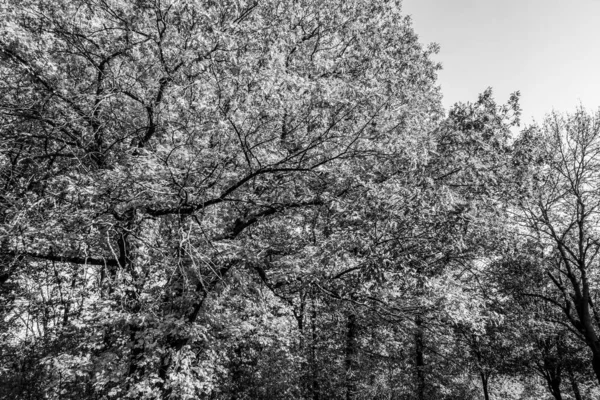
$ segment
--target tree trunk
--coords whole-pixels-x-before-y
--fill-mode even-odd
[[[553,370],[547,368],[544,374],[550,392],[556,400],[562,400],[562,395],[560,387],[561,383],[561,376],[560,369]]]
[[[418,316],[415,321],[417,329],[415,336],[415,346],[416,358],[415,362],[417,379],[417,400],[425,400],[425,375],[424,366],[425,368],[424,359],[424,344],[423,333],[422,320],[420,316]]]
[[[600,382],[600,352],[595,351],[592,349],[593,352],[592,365],[594,372],[598,381],[599,384]]]
[[[480,376],[482,381],[482,386],[485,400],[490,400],[489,393],[488,385],[489,375],[486,375],[485,372],[480,372]]]
[[[560,388],[561,381],[560,378],[559,378],[549,382],[552,395],[553,395],[556,400],[563,400]]]
[[[580,326],[576,327],[585,337],[588,346],[592,352],[592,366],[598,382],[600,384],[600,346],[598,337],[595,330],[590,311],[589,286],[587,282],[583,281],[581,287],[578,291],[583,293],[582,295],[578,295],[574,301],[577,314],[580,322]],[[572,319],[569,312],[565,311],[570,319]]]
[[[576,400],[582,400],[582,399],[578,385],[572,370],[570,367],[568,370],[569,377],[572,387],[575,399]]]
[[[347,328],[346,357],[345,363],[346,371],[346,400],[354,400],[356,396],[356,383],[355,376],[356,368],[357,342],[356,338],[357,334],[357,330],[356,315],[352,314],[348,315]]]
[[[317,368],[316,346],[317,338],[316,326],[317,310],[316,312],[314,297],[312,300],[311,326],[310,357],[310,394],[309,398],[313,400],[320,400],[320,390],[318,381]]]

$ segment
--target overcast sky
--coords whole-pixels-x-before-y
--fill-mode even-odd
[[[404,0],[404,13],[412,15],[414,28],[422,43],[438,42],[442,51],[434,58],[442,63],[443,69],[439,74],[439,80],[444,96],[444,108],[448,108],[457,101],[472,101],[489,86],[493,87],[497,103],[504,103],[512,91],[520,90],[523,113],[522,122],[529,123],[533,119],[540,120],[553,109],[572,112],[580,103],[588,109],[595,110],[600,106],[600,0],[504,0]]]

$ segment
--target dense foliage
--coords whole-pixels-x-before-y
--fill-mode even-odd
[[[600,114],[552,115],[543,125],[527,127],[517,138],[511,133],[519,122],[518,92],[499,106],[488,89],[474,102],[457,104],[445,115],[436,81],[435,46],[423,49],[398,1],[286,0],[0,0],[0,315],[0,399],[492,399],[589,398],[600,394],[600,321],[595,303],[600,290],[597,181],[599,177]]]

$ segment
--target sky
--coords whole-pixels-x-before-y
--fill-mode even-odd
[[[477,95],[492,86],[496,103],[504,104],[511,93],[518,90],[521,94],[522,125],[541,120],[551,111],[572,112],[581,104],[590,111],[596,111],[600,105],[600,0],[503,0],[403,0],[404,13],[412,16],[414,29],[423,44],[434,42],[440,44],[441,50],[433,59],[442,63],[443,70],[439,72],[438,81],[441,86],[446,110],[456,102],[476,101]]]

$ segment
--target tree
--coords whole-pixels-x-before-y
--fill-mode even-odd
[[[542,266],[539,276],[545,283],[543,287],[530,295],[548,302],[562,312],[567,321],[556,321],[563,324],[588,347],[592,355],[592,366],[600,382],[600,342],[598,338],[599,323],[596,302],[598,291],[598,276],[597,254],[600,249],[597,232],[599,204],[598,182],[599,174],[600,114],[592,115],[581,109],[574,114],[563,116],[555,113],[549,116],[541,127],[533,127],[523,132],[515,145],[516,151],[514,161],[517,184],[513,212],[523,234],[537,258],[534,262]],[[521,257],[522,262],[517,258],[513,263],[522,265],[528,257]]]
[[[438,47],[422,48],[398,0],[357,1],[227,0],[0,0],[0,259],[1,343],[0,390],[3,398],[251,399],[478,398],[481,390],[509,375],[495,353],[504,352],[506,335],[499,323],[497,291],[476,279],[490,277],[498,259],[513,243],[509,214],[530,201],[537,187],[522,193],[521,203],[506,200],[512,182],[552,170],[547,157],[529,159],[528,152],[542,152],[524,139],[510,146],[510,130],[519,120],[518,92],[504,105],[497,105],[488,89],[474,103],[456,104],[445,118],[435,80],[439,66],[429,58]],[[560,254],[537,244],[520,243],[540,265],[553,266]],[[558,302],[560,290],[534,291]]]
[[[390,165],[402,156],[410,159],[412,142],[440,117],[439,94],[434,82],[437,65],[428,58],[433,50],[423,50],[397,2],[349,3],[345,2],[153,1],[7,1],[1,12],[0,54],[3,89],[0,101],[2,144],[0,166],[4,192],[0,202],[2,233],[2,284],[18,285],[10,312],[24,316],[24,322],[12,330],[32,332],[32,345],[43,347],[30,363],[43,385],[23,384],[13,396],[79,398],[92,395],[125,398],[179,398],[216,393],[219,367],[226,364],[218,346],[219,323],[211,312],[229,284],[258,286],[252,272],[268,289],[292,291],[333,265],[315,254],[328,254],[334,239],[357,231],[342,218],[332,234],[332,223],[364,193],[360,180],[373,173],[366,166]],[[230,368],[254,350],[245,343],[232,350]],[[351,241],[344,240],[336,254],[340,261]],[[240,394],[243,377],[232,372]]]

